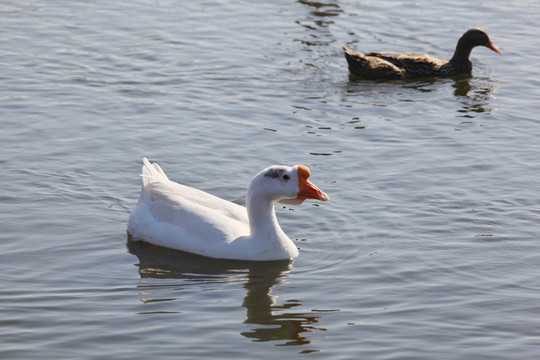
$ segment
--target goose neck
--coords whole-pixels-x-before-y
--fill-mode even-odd
[[[248,195],[247,202],[247,208],[251,234],[251,238],[266,238],[276,236],[282,232],[277,220],[276,214],[275,213],[274,202],[259,195]]]

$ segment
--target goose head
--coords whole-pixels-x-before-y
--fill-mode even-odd
[[[311,174],[309,168],[303,165],[296,165],[292,167],[286,166],[274,165],[263,170],[253,178],[248,188],[248,203],[256,198],[266,202],[275,203],[292,206],[300,205],[305,199],[313,199],[323,201],[330,201],[330,197],[308,180]]]

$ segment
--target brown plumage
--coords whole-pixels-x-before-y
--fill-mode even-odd
[[[470,73],[472,70],[472,63],[469,57],[473,48],[477,46],[485,46],[501,55],[502,53],[491,41],[486,33],[482,29],[474,28],[465,32],[458,42],[453,57],[448,61],[435,58],[425,54],[380,53],[376,52],[364,53],[354,52],[344,46],[343,47],[348,64],[350,73],[362,78],[373,79],[394,79],[420,77],[439,77]]]

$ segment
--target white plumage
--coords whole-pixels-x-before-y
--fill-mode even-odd
[[[310,171],[306,166],[298,165],[293,167],[283,166],[272,166],[262,171],[251,180],[247,193],[247,208],[212,195],[200,190],[170,181],[162,169],[156,163],[151,164],[147,159],[143,159],[142,179],[143,184],[138,204],[129,218],[128,231],[134,241],[143,240],[153,244],[211,257],[244,260],[267,260],[294,259],[299,255],[295,245],[280,228],[275,214],[274,203],[290,205],[298,205],[306,199],[330,200],[328,196],[309,181]]]

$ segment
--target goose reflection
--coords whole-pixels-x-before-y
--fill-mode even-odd
[[[284,305],[275,305],[276,301],[275,297],[271,296],[270,291],[275,284],[279,283],[283,273],[282,269],[284,265],[289,266],[289,264],[273,264],[271,267],[265,267],[255,266],[250,268],[248,280],[243,287],[248,291],[242,305],[247,309],[247,318],[244,323],[249,324],[269,325],[272,327],[255,328],[248,332],[243,332],[242,335],[248,338],[252,338],[258,341],[283,340],[289,340],[285,345],[303,345],[311,343],[308,339],[300,334],[307,332],[311,333],[315,330],[325,330],[314,326],[317,322],[318,324],[320,316],[311,315],[299,312],[295,313],[284,313],[277,315],[273,311],[279,312],[297,307],[301,305],[300,300],[292,300],[286,301]]]
[[[255,341],[286,341],[282,345],[302,345],[309,344],[310,340],[302,334],[307,332],[311,333],[316,330],[326,330],[315,326],[319,321],[320,316],[298,312],[284,312],[302,305],[300,300],[288,300],[282,305],[276,305],[277,297],[271,295],[272,288],[277,284],[282,283],[292,269],[292,261],[255,262],[212,259],[182,252],[159,247],[142,242],[135,242],[128,239],[127,246],[130,253],[138,257],[139,261],[139,273],[142,280],[163,279],[178,279],[185,280],[189,285],[198,286],[204,284],[235,281],[245,281],[243,286],[246,291],[246,295],[242,304],[247,310],[247,315],[243,323],[253,325],[249,330],[240,334]],[[144,303],[160,301],[177,300],[175,299],[144,299]]]

